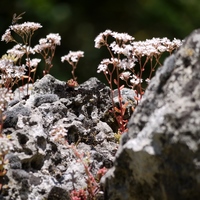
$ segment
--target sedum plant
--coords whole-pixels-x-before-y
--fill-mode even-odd
[[[134,98],[138,104],[142,97],[155,69],[156,69],[157,65],[161,65],[159,60],[163,52],[169,52],[170,54],[182,44],[181,40],[175,39],[171,41],[167,38],[156,38],[148,39],[144,41],[134,41],[135,38],[131,36],[126,33],[120,33],[109,30],[106,30],[98,35],[95,39],[95,47],[98,48],[105,46],[110,54],[110,58],[103,59],[99,65],[97,69],[98,73],[103,73],[111,89],[111,93],[112,103],[113,106],[112,111],[118,124],[120,134],[124,133],[127,129],[127,121],[124,117],[126,109],[128,102],[123,102],[121,91],[125,85],[125,86],[134,90],[135,94]],[[115,86],[117,89],[119,103],[119,107],[116,107],[114,100],[114,90]],[[147,78],[144,78],[144,72],[146,69],[147,63],[150,63],[150,72]],[[122,85],[121,79],[124,83]],[[145,81],[146,85],[142,83]]]

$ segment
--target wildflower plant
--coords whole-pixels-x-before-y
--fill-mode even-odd
[[[78,85],[77,78],[75,75],[75,71],[80,58],[83,57],[84,57],[84,52],[82,51],[71,51],[66,55],[61,57],[61,60],[62,62],[67,61],[72,67],[72,72],[71,70],[72,77],[73,78],[67,81],[68,86],[73,87],[77,86]]]
[[[170,53],[181,45],[181,41],[176,39],[172,41],[166,38],[152,38],[151,40],[141,41],[134,41],[135,38],[131,36],[126,33],[120,33],[114,32],[110,30],[106,30],[98,35],[95,39],[95,47],[98,48],[105,46],[110,54],[110,58],[103,59],[100,63],[97,69],[97,73],[103,73],[111,89],[111,95],[113,107],[112,110],[119,127],[119,133],[125,132],[127,128],[127,123],[128,121],[124,119],[124,117],[127,105],[127,101],[124,104],[121,92],[124,86],[121,82],[121,80],[124,81],[124,84],[135,91],[135,95],[134,97],[137,103],[138,104],[142,97],[146,88],[145,88],[143,83],[144,79],[143,75],[146,68],[147,63],[150,62],[150,72],[148,76],[144,81],[148,84],[157,65],[161,65],[159,61],[162,54],[166,51]],[[119,107],[116,107],[114,100],[114,89],[116,86],[118,93]]]
[[[74,200],[79,199],[84,200],[89,199],[87,200],[92,200],[96,199],[97,194],[100,192],[100,181],[102,177],[106,174],[107,170],[108,169],[104,167],[98,170],[95,177],[90,171],[90,166],[89,168],[90,162],[89,155],[85,160],[84,155],[83,155],[79,153],[74,145],[72,145],[68,146],[72,149],[78,161],[82,163],[84,167],[86,175],[86,182],[87,186],[85,189],[77,190],[73,190],[71,193],[71,199]]]
[[[40,23],[30,22],[25,22],[20,24],[16,23],[20,20],[23,13],[18,16],[14,15],[13,18],[12,23],[2,36],[1,40],[7,42],[13,42],[17,44],[13,46],[13,48],[8,50],[7,52],[9,56],[15,58],[15,64],[19,64],[18,65],[24,73],[22,77],[21,76],[22,81],[22,85],[25,85],[25,78],[27,83],[32,83],[35,81],[35,77],[38,65],[41,61],[41,59],[35,58],[31,58],[31,55],[35,55],[37,53],[41,54],[45,62],[45,66],[43,71],[43,75],[48,74],[53,66],[52,61],[54,57],[57,44],[60,45],[61,38],[59,34],[50,33],[46,37],[39,40],[39,44],[35,45],[32,49],[32,38],[36,30],[37,30],[43,27]],[[27,89],[28,90],[28,86]]]
[[[54,57],[56,48],[56,46],[61,44],[61,36],[57,33],[51,33],[47,35],[46,38],[43,38],[39,40],[39,44],[38,44],[32,49],[36,52],[41,54],[45,62],[45,69],[43,71],[43,75],[49,74],[50,72],[50,70],[53,66],[52,61]]]

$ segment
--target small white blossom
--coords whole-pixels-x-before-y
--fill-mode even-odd
[[[113,32],[111,33],[112,37],[113,37],[118,40],[123,41],[125,43],[129,41],[133,41],[134,39],[135,38],[131,36],[126,33],[123,33]]]
[[[145,81],[149,84],[150,83],[150,79],[148,77]]]
[[[130,78],[131,74],[129,71],[124,71],[126,72],[122,72],[120,75],[120,79],[124,80],[128,80]]]
[[[166,46],[162,45],[158,46],[157,48],[159,52],[163,52],[167,51],[167,50]]]
[[[42,38],[39,40],[39,44],[35,45],[33,49],[34,52],[41,53],[41,52],[46,50],[49,49],[55,49],[56,44],[57,45],[60,45],[61,38],[59,34],[58,33],[54,34],[55,33],[51,33],[47,35],[46,38]]]
[[[105,44],[106,40],[106,39],[110,34],[111,36],[112,31],[111,30],[107,30],[101,33],[96,37],[94,41],[95,41],[95,48],[99,48]]]
[[[82,51],[77,51],[73,52],[75,51],[71,51],[66,55],[61,57],[61,62],[62,62],[66,61],[75,63],[79,61],[78,60],[82,57],[84,57],[84,52]]]
[[[61,36],[57,33],[51,33],[47,35],[46,38],[48,41],[48,42],[52,43],[56,45],[60,45],[61,44],[60,40],[61,42]]]
[[[51,135],[51,139],[54,143],[55,142],[63,144],[66,142],[66,139],[65,139],[67,135],[67,131],[63,125],[55,125],[57,126],[53,126],[49,134]]]
[[[39,40],[39,44],[44,44],[48,42],[47,39],[48,38],[42,38]]]
[[[132,75],[132,80],[131,78],[130,82],[133,86],[138,85],[138,84],[143,82],[143,80],[134,75]]]
[[[182,45],[183,41],[182,41],[178,39],[174,38],[172,42],[174,45],[174,46],[178,48],[179,47]]]
[[[25,52],[21,44],[18,44],[12,47],[14,48],[7,50],[7,53],[15,56],[18,58],[22,58],[25,53]]]
[[[135,59],[135,57],[131,58],[128,59],[126,58],[124,59],[118,61],[120,61],[118,65],[119,68],[124,70],[128,69],[132,69],[135,65],[135,61],[136,63],[137,59]]]
[[[9,30],[8,28],[2,36],[1,41],[5,41],[6,43],[10,42],[14,40],[11,34],[10,28]]]
[[[23,22],[25,23],[12,25],[10,27],[11,31],[12,30],[18,34],[20,35],[23,34],[29,34],[40,28],[42,28],[42,27],[39,23],[31,22]]]
[[[108,66],[111,62],[110,59],[103,59],[99,65],[97,69],[97,73],[103,72],[107,73]]]
[[[27,66],[31,65],[29,66],[32,67],[36,68],[38,65],[38,63],[42,60],[40,59],[36,59],[38,58],[30,59],[31,58],[27,59],[26,58]]]

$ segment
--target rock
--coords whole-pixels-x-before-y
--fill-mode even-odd
[[[73,88],[68,87],[65,82],[56,79],[50,75],[45,75],[42,79],[37,81],[31,86],[31,90],[27,95],[23,93],[27,98],[20,101],[18,93],[15,100],[10,102],[8,107],[5,113],[6,117],[4,125],[3,133],[9,136],[12,147],[12,151],[4,158],[9,160],[9,164],[6,166],[7,172],[2,190],[0,198],[4,200],[17,199],[35,200],[48,199],[70,199],[70,191],[75,190],[84,189],[87,185],[87,174],[83,162],[91,169],[91,173],[95,177],[99,169],[104,167],[111,168],[118,145],[115,142],[114,133],[107,121],[109,110],[111,108],[110,89],[102,83],[97,78],[92,78],[77,87]],[[82,157],[83,161],[81,163],[77,153]],[[70,145],[74,146],[75,150]]]
[[[200,142],[200,46],[200,28],[191,33],[185,40],[183,44],[178,51],[166,59],[163,66],[157,72],[147,89],[141,102],[134,112],[129,123],[129,130],[122,138],[114,163],[114,167],[107,173],[102,182],[104,189],[104,198],[111,200],[168,200],[178,200],[176,199],[187,200],[200,199]]]

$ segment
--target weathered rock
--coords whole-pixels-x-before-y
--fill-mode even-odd
[[[185,39],[184,43],[176,53],[167,58],[162,67],[157,72],[145,93],[142,101],[135,111],[129,123],[129,131],[122,138],[113,167],[104,178],[103,185],[105,194],[103,198],[111,200],[175,200],[179,199],[184,200],[189,200],[200,199],[200,104],[200,30],[196,30]]]
[[[79,158],[75,154],[74,150],[69,146],[72,144],[76,145],[76,151],[83,156],[83,160],[86,160],[91,172],[95,177],[98,170],[104,167],[111,168],[118,145],[114,142],[115,140],[113,131],[106,121],[111,105],[110,94],[110,89],[98,80],[96,78],[92,78],[75,88],[68,87],[65,82],[59,81],[50,75],[46,75],[31,86],[31,92],[29,97],[24,93],[27,99],[21,100],[18,98],[22,95],[17,95],[15,100],[10,103],[5,114],[6,116],[3,133],[10,136],[13,147],[13,151],[5,156],[9,161],[7,174],[4,178],[3,184],[3,188],[1,192],[0,199],[7,200],[24,200],[39,200],[46,199],[53,200],[70,199],[70,191],[75,190],[84,189],[87,185],[86,181],[87,177],[83,163],[79,162]]]

